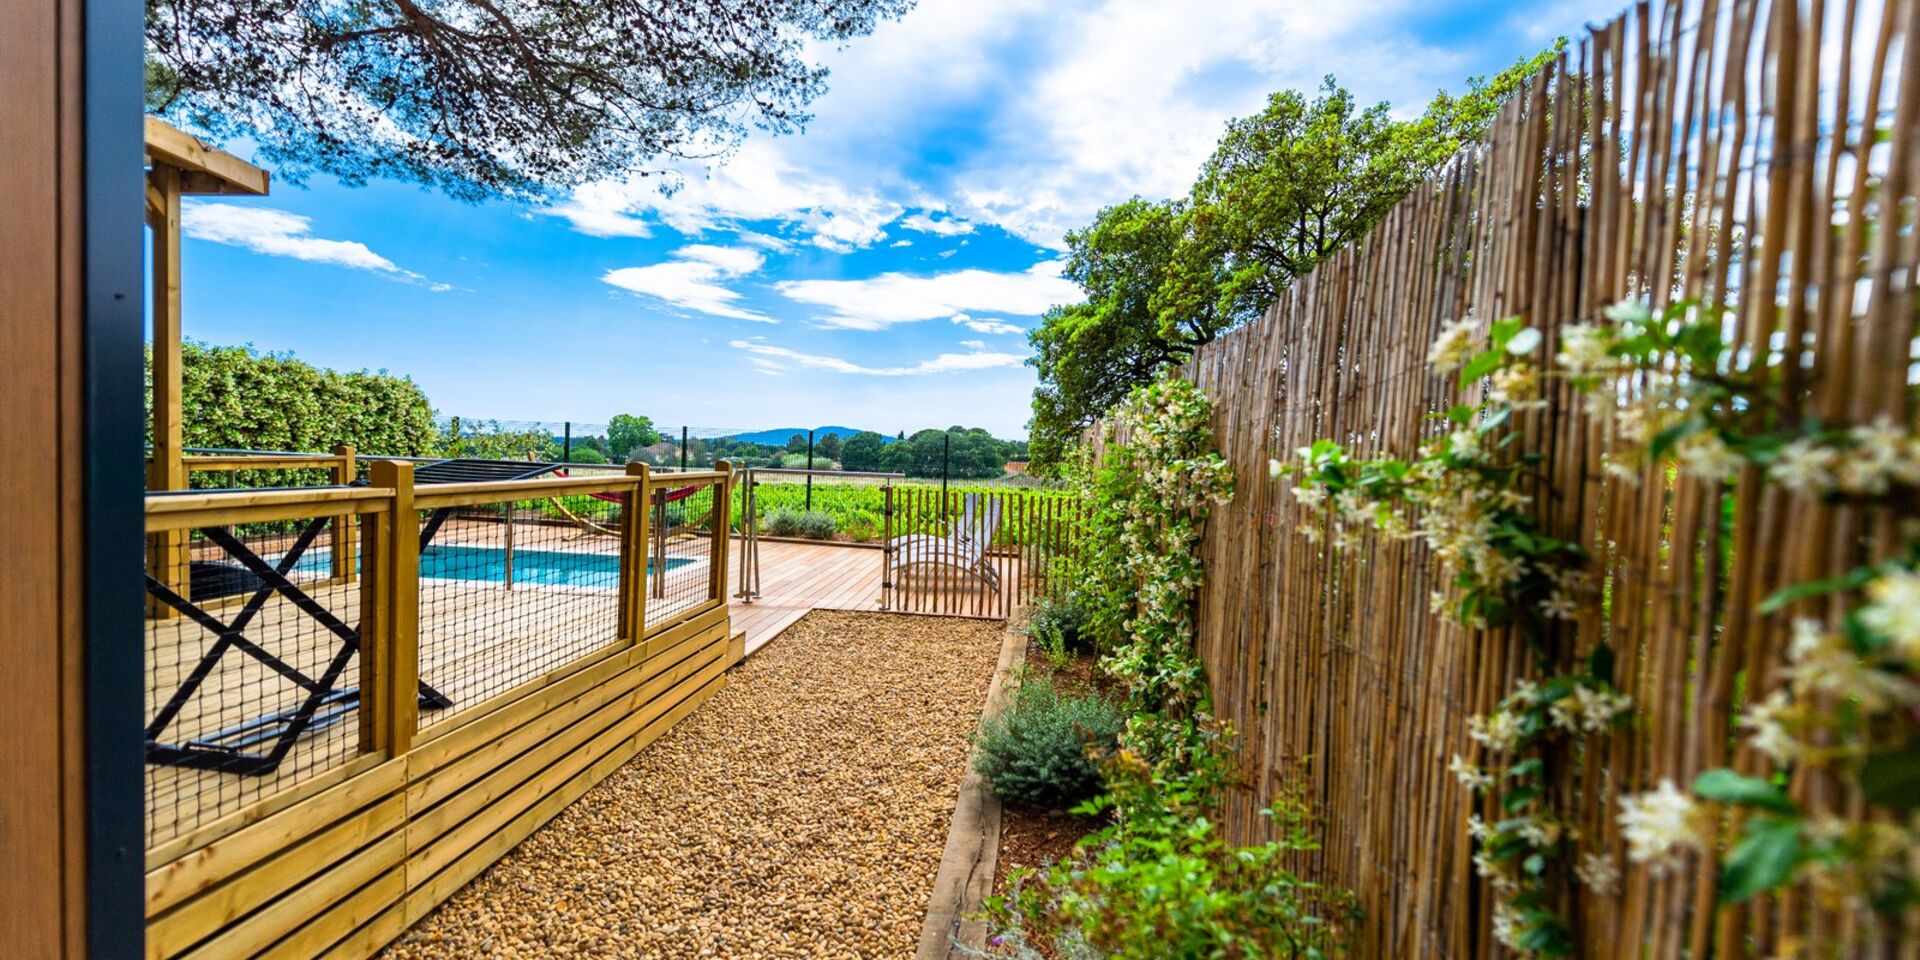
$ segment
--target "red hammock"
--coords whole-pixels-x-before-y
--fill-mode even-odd
[[[675,502],[685,499],[701,488],[702,484],[680,488],[672,491],[657,491],[654,496],[653,501],[655,505]],[[623,502],[624,498],[622,494],[595,492],[591,496],[602,501],[618,503]],[[568,477],[566,470],[558,470],[555,474],[561,477]]]

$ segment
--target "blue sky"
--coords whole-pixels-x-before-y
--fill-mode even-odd
[[[923,0],[910,14],[843,48],[815,51],[833,73],[805,134],[751,137],[719,165],[680,168],[681,189],[663,196],[659,176],[592,184],[545,206],[461,203],[405,183],[276,185],[270,197],[190,202],[185,213],[184,328],[191,339],[285,351],[322,366],[410,374],[443,413],[471,418],[603,422],[617,412],[645,413],[664,425],[735,429],[843,424],[892,432],[959,423],[1023,437],[1034,379],[1024,335],[1049,305],[1074,300],[1076,289],[1057,275],[1062,234],[1118,199],[1181,195],[1229,117],[1254,112],[1273,89],[1310,89],[1331,72],[1366,102],[1386,99],[1402,114],[1415,113],[1436,90],[1497,69],[1617,10],[1620,0],[1494,0],[1449,4],[1370,0],[1239,0],[1063,3],[1046,0]]]

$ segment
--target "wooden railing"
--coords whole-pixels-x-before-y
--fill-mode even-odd
[[[147,620],[148,956],[369,955],[719,688],[741,652],[731,636],[724,593],[730,469],[653,477],[639,464],[622,475],[414,487],[412,463],[372,462],[371,485],[154,494],[147,501],[147,533],[180,541],[180,569],[151,571],[150,595],[172,615]]]

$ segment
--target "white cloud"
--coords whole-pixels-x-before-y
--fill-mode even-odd
[[[777,319],[737,305],[742,295],[725,285],[724,281],[755,272],[765,263],[764,255],[753,249],[694,244],[677,248],[669,261],[646,266],[612,269],[602,276],[604,282],[644,296],[654,297],[679,307],[711,315],[765,323],[778,323]]]
[[[182,232],[189,237],[248,249],[258,253],[362,270],[425,286],[437,292],[453,289],[449,284],[431,282],[418,273],[402,268],[359,242],[311,237],[311,218],[268,207],[203,201],[187,203],[182,210]]]
[[[749,222],[777,222],[801,233],[806,243],[835,252],[848,252],[886,239],[885,226],[899,217],[905,207],[870,187],[853,189],[831,175],[800,169],[782,155],[784,141],[752,140],[711,169],[688,163],[680,172],[679,187],[671,193],[663,192],[661,176],[637,176],[623,182],[602,182],[583,186],[547,211],[568,220],[576,230],[596,236],[647,236],[655,222],[684,234],[695,235],[717,230],[742,231]]]
[[[984,350],[988,347],[985,341],[973,339],[959,341],[959,345],[975,350]]]
[[[779,358],[804,367],[846,374],[883,377],[917,376],[949,372],[1020,366],[1025,360],[1024,355],[979,351],[963,354],[943,353],[934,358],[909,366],[883,367],[867,367],[840,358],[809,354],[753,340],[732,340],[729,345],[754,355],[748,359]]]
[[[895,241],[888,245],[892,248],[899,248],[908,247],[913,245],[913,241],[904,238]]]
[[[920,232],[943,236],[958,236],[972,233],[975,229],[975,224],[948,214],[936,220],[935,214],[945,211],[928,211],[907,216],[900,221],[902,227]]]
[[[1039,315],[1055,304],[1073,302],[1081,297],[1079,287],[1058,275],[1063,263],[1046,260],[1023,272],[997,272],[970,268],[917,277],[892,271],[864,279],[785,281],[774,285],[779,292],[795,301],[825,307],[832,311],[821,320],[825,326],[865,330],[881,330],[895,324],[950,316],[970,309],[1020,315]]]
[[[958,313],[949,318],[952,323],[962,325],[978,333],[1000,335],[1008,335],[1026,333],[1025,328],[1004,321],[989,319],[976,319],[964,313]]]

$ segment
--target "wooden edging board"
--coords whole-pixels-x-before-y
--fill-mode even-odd
[[[916,960],[945,960],[979,955],[987,935],[986,923],[976,918],[992,888],[1000,839],[1001,803],[968,760],[968,767],[962,779],[945,849],[935,880],[915,956]],[[1014,684],[1014,674],[1024,662],[1027,638],[1016,617],[1008,620],[1000,654],[985,700],[982,718],[1001,710]]]

